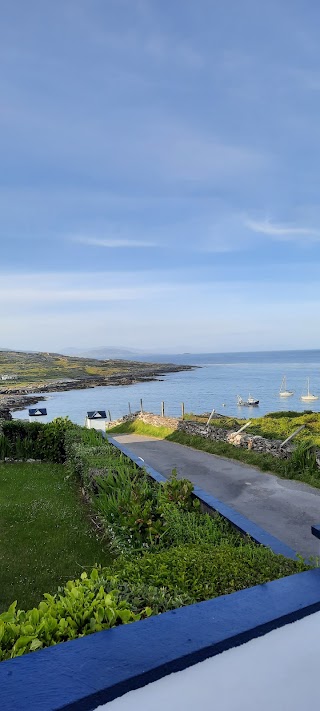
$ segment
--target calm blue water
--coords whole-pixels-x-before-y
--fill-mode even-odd
[[[58,393],[46,394],[48,414],[47,421],[59,416],[67,416],[76,423],[83,424],[87,410],[100,409],[110,410],[113,419],[128,413],[128,403],[130,402],[132,411],[139,409],[142,397],[144,410],[160,414],[162,399],[165,403],[165,411],[167,415],[178,416],[181,411],[181,402],[185,403],[185,411],[198,413],[211,411],[213,407],[219,412],[234,416],[257,417],[271,411],[291,409],[302,411],[306,409],[320,411],[320,399],[312,403],[302,403],[299,398],[306,389],[306,378],[310,376],[310,391],[320,396],[320,350],[309,351],[267,352],[260,353],[186,354],[174,356],[153,355],[138,359],[147,361],[183,363],[201,366],[193,371],[183,372],[164,376],[164,380],[127,386],[103,387]],[[260,406],[256,408],[238,408],[235,397],[239,394],[246,399],[249,393],[260,400]],[[295,391],[294,396],[284,399],[279,397],[278,392],[283,375],[287,375],[287,388]],[[28,418],[28,410],[23,410],[13,414],[18,419]]]

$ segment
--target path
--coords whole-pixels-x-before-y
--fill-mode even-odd
[[[164,440],[138,435],[116,435],[115,440],[124,444],[147,463],[165,476],[169,476],[173,468],[177,468],[179,477],[185,477],[206,491],[234,508],[304,556],[320,554],[319,543],[311,534],[311,525],[320,523],[320,491],[300,482],[282,479],[270,474],[262,473],[258,469],[221,457]]]

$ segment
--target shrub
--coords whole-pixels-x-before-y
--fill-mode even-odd
[[[187,594],[190,602],[198,602],[277,579],[290,574],[306,570],[307,566],[302,560],[294,561],[275,554],[268,549],[251,543],[236,547],[226,542],[217,547],[210,544],[192,545],[186,545],[155,553],[146,552],[143,556],[132,560],[120,560],[115,562],[114,567],[123,583],[139,582],[157,587],[165,586],[172,594]]]
[[[94,568],[89,578],[84,571],[80,580],[70,581],[54,595],[45,594],[44,599],[37,607],[29,611],[17,610],[17,602],[12,603],[7,612],[0,615],[0,661],[79,637],[124,623],[135,621],[151,614],[151,610],[145,607],[138,613],[134,613],[132,608],[121,596],[110,580],[106,590],[101,583],[98,570]]]
[[[166,547],[189,544],[197,544],[201,545],[207,543],[218,545],[227,540],[231,544],[237,546],[243,544],[243,537],[233,529],[231,525],[220,515],[212,516],[208,514],[195,511],[181,511],[174,505],[168,504],[163,507],[163,514],[165,522],[165,534],[163,539],[163,543]]]
[[[4,422],[2,428],[3,433],[0,444],[0,450],[2,458],[9,457],[15,459],[26,459],[30,458],[51,461],[58,463],[64,462],[66,457],[65,444],[65,434],[68,429],[73,429],[74,425],[66,418],[58,418],[47,424],[36,422],[28,423],[16,420]]]
[[[288,560],[274,554],[269,550],[249,543],[236,548],[226,543],[217,548],[210,544],[186,545],[163,551],[148,553],[128,559],[122,558],[106,569],[94,569],[89,576],[84,571],[79,579],[69,582],[54,595],[45,594],[38,607],[27,611],[18,610],[16,601],[0,617],[0,661],[80,637],[118,625],[128,623],[181,606],[201,601],[305,570],[307,566],[301,561]]]
[[[310,439],[300,442],[292,454],[287,464],[286,471],[288,478],[292,478],[297,479],[307,477],[316,477],[319,481],[320,473],[317,465],[316,450],[313,443]]]

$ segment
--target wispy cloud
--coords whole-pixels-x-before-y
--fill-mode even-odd
[[[97,238],[85,237],[78,236],[80,237],[73,237],[71,241],[81,244],[89,246],[107,248],[150,248],[159,246],[155,243],[141,240],[134,239],[112,238]]]
[[[11,306],[17,304],[41,306],[45,304],[67,304],[76,303],[80,304],[143,300],[148,300],[178,289],[178,286],[155,274],[153,279],[137,272],[98,272],[94,273],[44,273],[24,275],[20,274],[0,274],[0,301]]]
[[[320,230],[304,226],[297,226],[288,224],[274,223],[268,220],[258,221],[249,219],[245,221],[245,226],[253,232],[260,233],[275,238],[284,239],[282,240],[298,239],[302,237],[306,237],[310,239],[315,239],[320,238]]]

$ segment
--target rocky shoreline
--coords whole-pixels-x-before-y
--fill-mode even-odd
[[[192,370],[198,366],[165,364],[158,367],[151,366],[142,370],[134,369],[129,373],[122,374],[116,373],[106,377],[100,376],[90,376],[86,378],[62,380],[62,379],[50,381],[34,386],[28,386],[21,388],[1,389],[0,394],[0,409],[8,408],[11,411],[21,410],[42,400],[46,399],[45,392],[54,392],[93,388],[104,386],[112,386],[131,385],[140,382],[149,382],[162,379],[160,377],[172,373]]]

